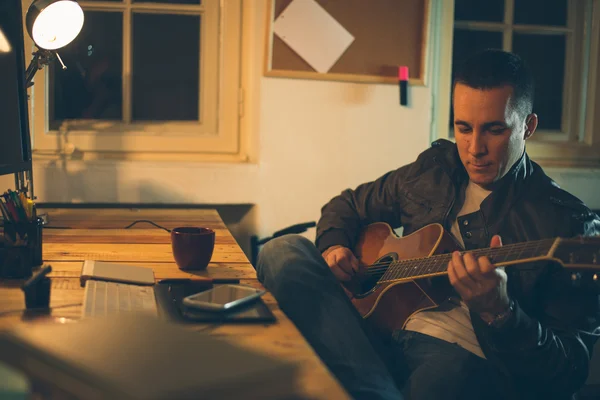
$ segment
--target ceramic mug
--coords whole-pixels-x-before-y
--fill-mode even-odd
[[[178,227],[171,230],[171,240],[173,255],[178,267],[183,270],[201,270],[206,269],[212,257],[215,241],[215,231],[209,228],[199,227]]]

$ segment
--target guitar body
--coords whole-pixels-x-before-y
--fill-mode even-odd
[[[345,291],[360,314],[378,331],[388,334],[397,329],[402,329],[409,317],[416,312],[420,310],[436,307],[439,302],[448,296],[451,286],[447,284],[441,289],[432,285],[432,280],[427,278],[390,283],[376,284],[376,280],[370,280],[363,275],[344,285]],[[369,268],[378,268],[377,263],[383,264],[394,261],[426,257],[436,254],[448,253],[457,250],[459,246],[451,235],[446,232],[441,225],[437,224],[428,225],[413,233],[401,238],[397,236],[389,225],[385,223],[374,223],[365,228],[354,251],[358,259]]]

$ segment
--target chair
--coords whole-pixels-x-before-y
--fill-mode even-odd
[[[305,232],[309,228],[316,227],[316,221],[312,221],[308,222],[296,224],[275,232],[271,236],[260,239],[255,235],[251,236],[250,240],[251,252],[251,263],[255,269],[256,267],[256,263],[260,249],[260,247],[269,241],[277,237],[287,234],[297,234]]]

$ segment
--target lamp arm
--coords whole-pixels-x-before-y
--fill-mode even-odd
[[[40,69],[39,60],[39,53],[37,50],[34,54],[33,52],[33,58],[30,63],[25,73],[26,79],[26,88],[27,88],[33,85],[32,81],[38,69]]]
[[[32,81],[37,71],[47,65],[56,57],[61,63],[62,69],[66,69],[66,66],[65,66],[57,52],[39,48],[39,46],[37,50],[33,53],[33,58],[30,63],[25,73],[26,77],[26,89],[33,85]]]

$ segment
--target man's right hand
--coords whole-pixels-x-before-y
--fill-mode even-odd
[[[358,260],[350,249],[340,245],[335,245],[325,250],[322,255],[328,265],[335,276],[340,281],[348,281],[360,270],[360,264]]]

